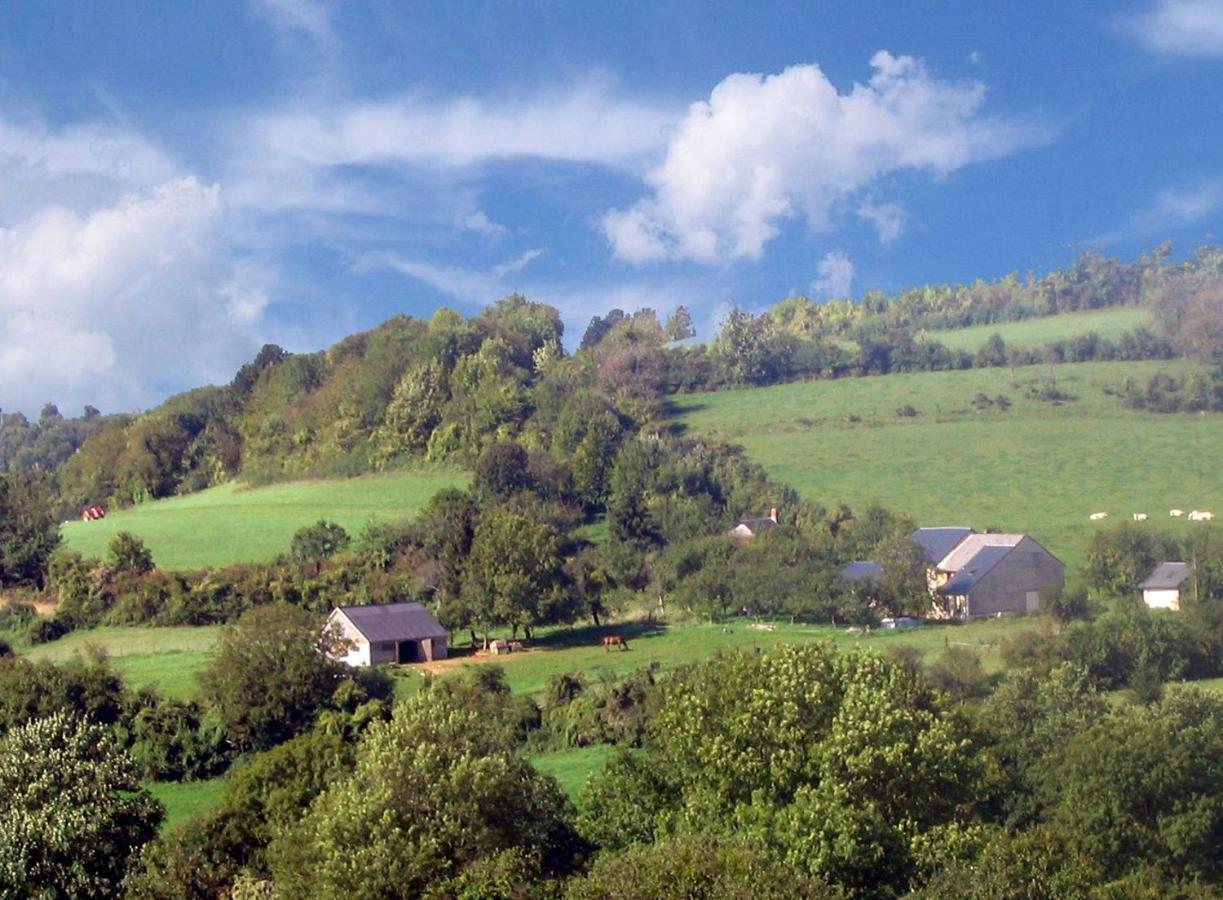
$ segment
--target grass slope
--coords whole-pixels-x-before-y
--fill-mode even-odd
[[[807,499],[827,505],[843,502],[859,509],[874,501],[925,524],[957,524],[1029,532],[1072,567],[1081,565],[1092,532],[1143,511],[1151,516],[1149,525],[1182,533],[1194,523],[1168,519],[1169,508],[1223,510],[1223,485],[1218,462],[1223,445],[1223,418],[1216,415],[1168,415],[1130,411],[1102,389],[1130,377],[1141,383],[1158,370],[1182,376],[1190,366],[1180,362],[1062,364],[1055,369],[1058,387],[1079,399],[1059,405],[1025,398],[1025,387],[1047,377],[1048,367],[906,374],[804,383],[682,397],[674,406],[679,422],[694,432],[742,445],[772,476],[795,487]],[[1009,396],[1013,408],[976,410],[970,401],[978,393]],[[1109,511],[1110,519],[1098,525],[1087,520],[1096,511]],[[919,413],[910,419],[896,414],[907,403]]]
[[[1110,308],[958,329],[952,329],[927,332],[926,336],[956,350],[975,351],[995,333],[999,334],[1008,346],[1036,347],[1061,339],[1075,338],[1094,331],[1103,338],[1116,339],[1125,332],[1149,323],[1149,310],[1139,307],[1115,307]]]
[[[198,690],[193,674],[207,663],[210,651],[220,631],[220,626],[197,627],[106,627],[72,633],[52,643],[39,645],[21,652],[32,659],[64,660],[79,652],[87,652],[92,646],[106,652],[114,666],[129,686],[136,689],[150,685],[169,697],[188,699],[196,697]]]
[[[163,831],[184,823],[219,806],[224,785],[224,776],[211,779],[191,782],[150,782],[145,785],[153,796],[160,800],[167,811],[161,826]]]
[[[533,766],[541,772],[553,775],[569,798],[576,804],[581,790],[591,774],[603,768],[615,753],[617,748],[611,745],[601,744],[587,747],[533,754],[528,757]]]
[[[338,523],[355,536],[370,519],[389,520],[410,517],[438,491],[447,487],[466,487],[468,476],[452,471],[413,471],[340,480],[297,482],[254,488],[231,484],[113,512],[106,519],[92,522],[72,521],[61,528],[66,546],[87,556],[104,557],[109,541],[120,531],[132,531],[144,540],[159,567],[169,569],[219,567],[238,562],[264,562],[287,550],[293,532],[322,518]]]

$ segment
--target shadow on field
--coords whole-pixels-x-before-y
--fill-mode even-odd
[[[567,649],[584,646],[591,647],[600,647],[604,636],[611,635],[619,635],[628,642],[630,651],[634,640],[664,633],[665,626],[655,623],[640,621],[634,621],[619,624],[596,627],[592,625],[566,629],[560,629],[536,638],[530,643],[535,647],[551,649]]]

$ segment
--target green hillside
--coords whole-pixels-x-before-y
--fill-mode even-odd
[[[109,541],[120,531],[132,531],[144,540],[159,567],[169,569],[218,567],[238,562],[263,562],[286,550],[294,531],[321,518],[336,522],[355,535],[370,519],[391,520],[410,517],[438,491],[447,487],[465,487],[469,478],[460,472],[440,470],[407,472],[325,481],[296,482],[253,488],[230,484],[112,512],[103,521],[69,521],[62,529],[65,545],[87,556],[104,556]]]
[[[1149,513],[1152,527],[1187,529],[1193,524],[1167,517],[1170,508],[1223,510],[1223,481],[1218,464],[1223,452],[1223,419],[1216,415],[1167,415],[1133,412],[1103,390],[1130,377],[1143,382],[1155,371],[1186,372],[1188,363],[1146,362],[1063,365],[1055,369],[1057,387],[1078,399],[1059,404],[1027,398],[1025,391],[1049,377],[1046,367],[925,373],[796,384],[685,397],[673,405],[680,422],[695,432],[739,444],[774,477],[795,487],[805,498],[827,505],[844,502],[856,508],[874,502],[910,514],[923,524],[958,524],[1029,531],[1069,564],[1079,565],[1095,525],[1087,519],[1092,512],[1109,511],[1108,526],[1137,512]],[[996,404],[979,411],[971,402],[978,393],[1007,396],[1014,405],[1004,412]],[[918,413],[907,418],[896,411],[910,404]]]
[[[955,350],[975,351],[995,333],[999,334],[1009,346],[1036,347],[1061,339],[1071,339],[1093,332],[1106,339],[1115,340],[1127,331],[1150,323],[1150,310],[1140,307],[1110,307],[1110,308],[958,329],[951,329],[926,332],[925,336]]]

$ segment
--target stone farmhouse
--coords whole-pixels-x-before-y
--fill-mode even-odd
[[[735,527],[728,531],[727,535],[739,543],[744,543],[778,524],[778,509],[772,508],[768,517],[755,518],[740,520]]]
[[[449,633],[421,603],[404,603],[340,607],[333,610],[327,620],[327,627],[335,630],[343,642],[343,652],[337,652],[334,658],[351,666],[365,666],[381,663],[411,663],[446,659]]]
[[[921,548],[929,566],[927,576],[932,598],[931,617],[961,619],[1038,611],[1042,591],[1065,585],[1065,565],[1031,537],[1023,534],[977,533],[962,527],[919,528],[911,538]]]

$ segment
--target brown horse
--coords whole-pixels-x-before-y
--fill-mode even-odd
[[[608,653],[613,646],[619,646],[622,650],[628,650],[628,644],[622,636],[616,635],[609,635],[602,638],[602,644]]]

